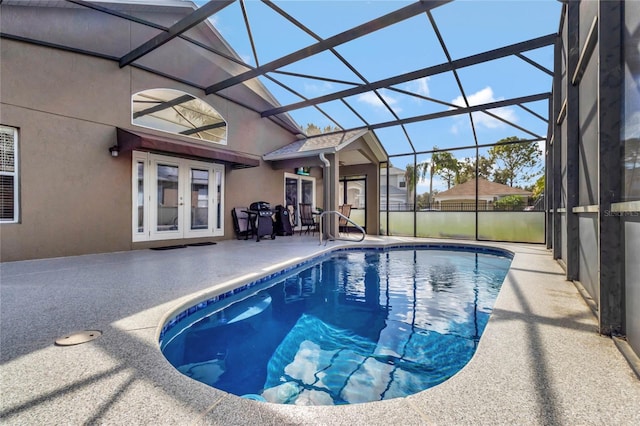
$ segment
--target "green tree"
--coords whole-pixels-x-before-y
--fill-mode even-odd
[[[419,178],[416,174],[416,168],[414,168],[413,164],[407,164],[405,171],[404,178],[405,176],[405,182],[407,190],[406,195],[406,203],[410,205],[413,201],[413,192],[416,187]]]
[[[307,128],[302,129],[304,133],[308,136],[318,135],[320,134],[333,132],[341,130],[337,127],[332,127],[329,125],[323,128],[321,128],[318,126],[312,123],[308,123],[306,127]]]
[[[417,205],[417,209],[420,210],[429,208],[429,194],[425,192],[425,193],[417,195],[416,200]]]
[[[448,151],[439,151],[437,146],[434,146],[430,161],[417,163],[415,167],[411,164],[407,165],[405,169],[405,179],[407,184],[408,196],[416,187],[418,182],[424,179],[428,172],[430,177],[428,203],[432,203],[433,187],[433,179],[434,175],[438,175],[444,178],[448,183],[448,188],[450,188],[456,177],[458,172],[458,162],[454,156]]]
[[[495,210],[507,210],[512,211],[519,210],[523,210],[526,203],[522,196],[515,195],[511,195],[502,198],[494,202],[493,206]]]
[[[544,192],[545,188],[545,178],[544,174],[538,178],[533,186],[532,191],[533,193],[532,198],[537,201]]]
[[[417,183],[425,177],[427,168],[425,163],[417,163],[415,167],[411,164],[408,164],[405,169],[405,179],[407,190],[407,203],[413,203],[413,199],[408,199],[412,197],[413,191],[417,188]]]
[[[308,136],[317,135],[322,133],[321,129],[316,125],[312,123],[308,123],[305,129],[303,129],[304,133]]]
[[[511,175],[510,171],[505,169],[502,169],[498,170],[494,170],[492,176],[492,180],[497,183],[499,183],[505,185],[509,185],[509,179]]]
[[[452,154],[448,152],[442,152],[438,153],[433,153],[438,155],[438,159],[436,161],[437,166],[436,173],[440,176],[447,181],[447,188],[450,189],[453,183],[454,185],[459,172],[458,166],[458,162]]]
[[[463,160],[458,161],[458,173],[455,184],[461,184],[475,178],[475,159],[470,158],[466,158]],[[491,179],[493,164],[492,160],[481,155],[478,160],[478,176],[487,180]]]
[[[451,185],[458,173],[458,162],[450,152],[446,151],[438,151],[438,147],[434,146],[434,151],[432,154],[431,159],[429,164],[424,166],[426,171],[427,167],[430,171],[430,193],[433,193],[432,186],[433,178],[434,174],[440,176],[447,181],[448,189],[451,188]]]
[[[509,137],[496,142],[498,143],[489,150],[489,158],[496,165],[492,176],[495,182],[506,184],[512,187],[521,182],[525,182],[529,180],[540,172],[541,153],[537,143],[512,143],[522,139],[515,137]]]

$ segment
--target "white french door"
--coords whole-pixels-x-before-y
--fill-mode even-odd
[[[292,223],[295,229],[299,229],[299,225],[300,221],[299,216],[299,203],[310,203],[315,210],[316,206],[315,177],[303,176],[289,173],[285,173],[285,186],[284,190],[285,196],[285,207],[293,206]]]
[[[133,220],[133,241],[205,237],[223,235],[224,226],[222,212],[224,166],[222,165],[140,152],[135,152],[133,156],[133,199],[134,203]]]

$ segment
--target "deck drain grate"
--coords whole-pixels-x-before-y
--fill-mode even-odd
[[[85,331],[80,331],[69,334],[57,339],[55,342],[56,345],[61,346],[68,346],[80,344],[88,342],[94,340],[102,335],[102,331],[96,330],[83,330]]]

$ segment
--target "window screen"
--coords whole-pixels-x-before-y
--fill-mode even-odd
[[[12,222],[17,220],[17,177],[16,173],[17,165],[17,133],[16,129],[4,126],[0,126],[0,221],[5,222]]]

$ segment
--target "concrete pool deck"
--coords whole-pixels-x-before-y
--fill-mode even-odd
[[[230,280],[240,282],[280,268],[284,263],[348,243],[331,241],[327,247],[318,245],[317,239],[297,235],[258,242],[230,240],[213,245],[162,251],[147,250],[0,264],[0,422],[4,425],[47,424],[128,424],[178,425],[189,424],[254,425],[304,424],[322,425],[523,424],[565,425],[640,425],[640,381],[611,339],[598,335],[595,317],[573,283],[565,281],[562,269],[542,245],[461,242],[508,249],[516,254],[476,353],[467,366],[448,381],[413,396],[380,402],[334,407],[308,407],[277,405],[242,399],[187,378],[172,367],[159,351],[157,340],[162,319],[196,295]],[[78,330],[101,330],[104,335],[90,342],[72,346],[55,346],[54,340]],[[433,242],[437,240],[368,237],[366,243]]]

